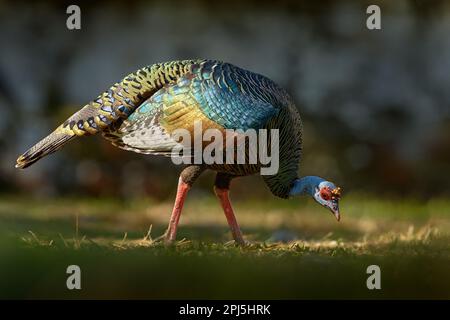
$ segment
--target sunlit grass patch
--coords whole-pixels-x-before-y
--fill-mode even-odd
[[[450,257],[449,245],[450,241],[450,236],[441,234],[437,228],[426,226],[418,230],[411,226],[406,233],[391,233],[382,234],[371,239],[363,238],[356,241],[347,241],[343,239],[330,240],[331,233],[320,239],[312,240],[295,240],[284,243],[280,242],[267,241],[262,242],[250,241],[243,247],[239,247],[232,241],[220,243],[208,243],[184,238],[171,244],[167,244],[160,240],[153,239],[151,235],[151,227],[146,235],[141,238],[129,238],[126,232],[122,238],[109,238],[101,237],[91,238],[86,236],[65,238],[59,233],[59,238],[51,239],[47,236],[40,237],[31,231],[20,238],[27,247],[49,247],[79,250],[96,248],[106,250],[133,250],[146,247],[149,251],[162,249],[194,254],[198,252],[214,254],[218,249],[225,253],[231,249],[239,249],[240,254],[265,256],[263,255],[315,253],[335,255],[340,253],[353,254],[392,254],[396,249],[405,250],[412,248],[425,247],[429,245],[432,250],[442,247],[436,254],[446,257]],[[416,254],[417,250],[412,250],[410,254]]]
[[[180,223],[178,241],[171,246],[155,240],[164,232],[171,208],[171,202],[159,203],[148,199],[125,201],[102,199],[78,199],[38,200],[18,198],[0,199],[0,278],[10,280],[0,284],[0,297],[85,298],[328,298],[450,298],[450,278],[448,271],[450,260],[449,203],[444,199],[436,199],[424,203],[406,199],[396,201],[351,195],[343,206],[343,220],[338,224],[329,212],[309,201],[298,202],[277,200],[267,201],[239,201],[235,203],[236,214],[249,244],[244,247],[236,246],[231,239],[223,213],[213,197],[194,197],[188,200]],[[65,289],[66,267],[72,264],[80,265],[83,276],[83,288],[79,293]],[[366,268],[372,264],[379,265],[382,271],[382,291],[369,291],[365,284],[367,277]]]

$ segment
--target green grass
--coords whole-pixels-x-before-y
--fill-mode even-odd
[[[214,197],[194,195],[188,201],[181,220],[178,243],[168,247],[152,240],[163,233],[171,210],[171,203],[142,200],[120,201],[108,199],[64,199],[40,200],[17,197],[0,197],[0,298],[200,298],[225,299],[250,298],[259,299],[334,298],[450,298],[450,201],[446,199],[435,199],[425,202],[408,199],[380,199],[365,195],[347,195],[341,206],[343,220],[337,224],[330,213],[308,200],[283,201],[274,199],[237,201],[235,207],[238,220],[250,244],[242,249],[231,242],[225,219]],[[66,267],[72,264],[80,265],[82,272],[82,291],[70,291],[66,289]],[[367,290],[366,285],[366,267],[373,264],[381,266],[382,290]]]

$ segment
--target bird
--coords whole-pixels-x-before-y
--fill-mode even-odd
[[[181,144],[172,134],[181,128],[192,134],[195,122],[200,122],[202,128],[219,130],[222,134],[228,130],[277,130],[278,171],[270,174],[261,175],[262,163],[185,163],[179,176],[176,197],[167,229],[162,238],[167,244],[176,241],[177,229],[186,196],[199,176],[206,170],[216,171],[216,175],[213,189],[223,210],[236,244],[243,245],[247,244],[238,223],[229,196],[231,181],[238,177],[259,174],[273,195],[284,200],[304,195],[312,197],[316,202],[330,211],[340,221],[339,203],[341,196],[341,189],[331,182],[319,176],[299,176],[302,153],[303,129],[301,117],[292,97],[281,87],[267,77],[223,61],[206,59],[193,59],[157,63],[142,68],[128,75],[80,109],[47,136],[30,148],[17,159],[16,168],[24,169],[78,137],[91,136],[100,133],[115,146],[125,150],[148,155],[173,156],[175,147]],[[193,158],[192,149],[187,148],[181,153],[184,157]],[[272,144],[268,138],[264,145],[268,147]],[[245,149],[246,159],[250,149]]]

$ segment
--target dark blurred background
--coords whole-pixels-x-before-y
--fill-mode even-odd
[[[323,176],[352,191],[426,198],[450,194],[450,1],[395,1],[105,1],[78,3],[81,8],[81,30],[66,29],[66,7],[73,2],[42,2],[0,1],[0,148],[0,192],[30,194],[38,196],[73,195],[108,196],[124,198],[146,196],[161,200],[173,196],[179,170],[169,159],[135,154],[114,148],[99,136],[80,139],[25,171],[13,169],[17,156],[56,127],[72,113],[127,74],[143,66],[163,61],[192,58],[220,59],[268,76],[287,89],[295,99],[305,124],[305,143],[301,174]],[[236,196],[259,197],[268,193],[259,177],[236,180]],[[369,31],[366,27],[366,9],[369,4],[378,4],[381,8],[382,30]],[[200,180],[196,192],[210,192],[212,177]]]

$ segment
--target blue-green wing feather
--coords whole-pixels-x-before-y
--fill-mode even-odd
[[[264,88],[258,88],[266,78],[241,69],[229,64],[208,61],[193,69],[194,77],[191,84],[192,94],[198,102],[201,109],[207,117],[227,129],[258,129],[264,127],[268,120],[277,114],[279,109],[272,105],[263,93]]]
[[[277,97],[268,94],[274,85],[270,80],[262,76],[239,68],[230,64],[213,61],[206,61],[201,63],[193,65],[190,73],[183,76],[174,83],[159,90],[132,113],[115,132],[108,132],[105,136],[118,146],[138,152],[153,153],[169,153],[176,143],[170,136],[170,132],[175,129],[170,121],[170,113],[171,105],[178,101],[186,101],[186,114],[191,121],[200,120],[205,117],[226,129],[239,129],[243,130],[264,128],[268,121],[278,114]],[[189,117],[189,113],[193,114],[198,115]],[[196,108],[190,108],[195,104]],[[196,110],[202,112],[196,114]]]

